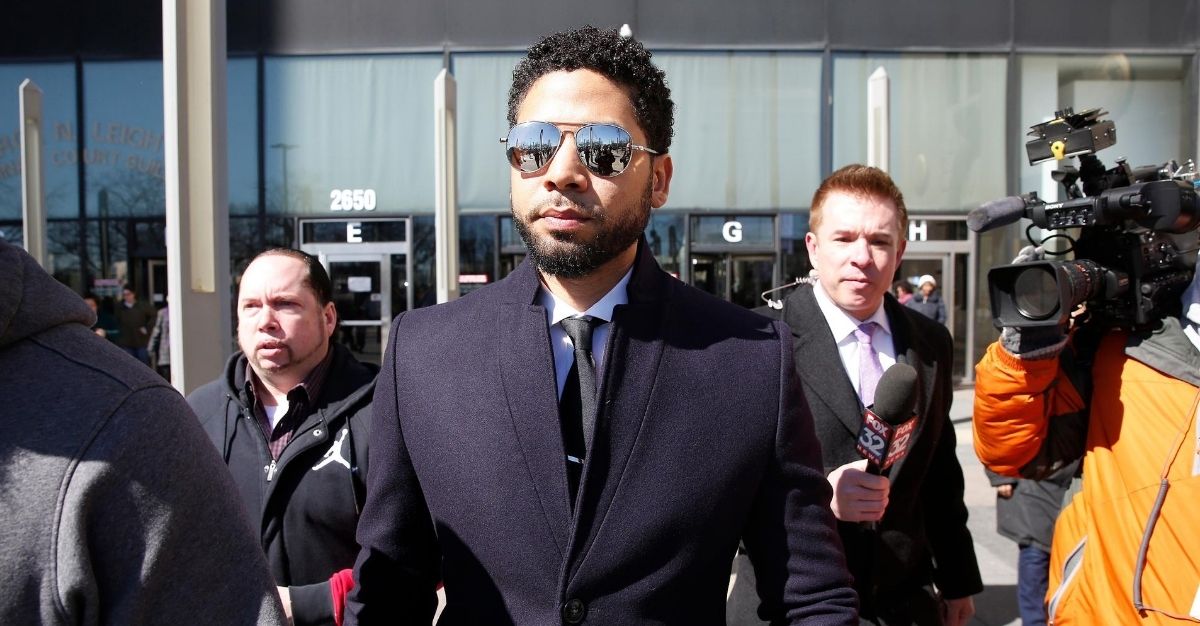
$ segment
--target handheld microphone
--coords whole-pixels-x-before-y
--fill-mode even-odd
[[[969,212],[967,219],[968,228],[975,232],[982,232],[1014,223],[1026,216],[1026,210],[1029,204],[1028,200],[1021,196],[1013,196],[987,202]]]
[[[909,446],[917,421],[914,410],[917,398],[917,373],[909,364],[896,363],[883,374],[877,386],[874,403],[865,410],[863,424],[860,430],[856,447],[858,452],[868,461],[867,472],[877,476],[907,454]]]

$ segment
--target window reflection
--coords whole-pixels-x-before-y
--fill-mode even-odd
[[[227,123],[228,199],[231,215],[254,214],[258,209],[258,169],[257,60],[252,58],[232,58],[227,61]]]
[[[377,201],[374,214],[431,213],[434,202],[432,147],[434,143],[432,84],[442,66],[441,55],[409,54],[372,56],[267,58],[264,63],[265,179],[267,212],[294,215],[330,215],[332,211],[350,210],[335,192],[346,190],[371,190]]]
[[[79,252],[79,224],[77,220],[50,220],[47,224],[47,248],[49,263],[48,271],[58,280],[79,293],[84,293],[84,278],[83,269]]]
[[[497,279],[495,275],[496,233],[496,215],[469,215],[459,217],[459,274],[482,276],[485,282],[492,282]],[[465,283],[460,282],[460,292],[467,292],[479,283]]]
[[[654,62],[666,72],[676,107],[675,137],[670,149],[676,164],[670,195],[670,207],[747,211],[806,207],[820,180],[821,59],[819,54],[788,52],[668,52],[654,53]]]
[[[20,154],[20,122],[18,90],[22,80],[31,79],[42,91],[43,124],[42,128],[44,184],[47,216],[51,218],[72,218],[78,216],[78,173],[75,128],[75,110],[76,94],[74,65],[69,63],[0,65],[0,147],[0,219],[21,219]]]
[[[1185,80],[1191,75],[1190,62],[1181,57],[1138,57],[1121,54],[1065,56],[1031,55],[1020,58],[1021,92],[1020,125],[1023,131],[1034,124],[1050,120],[1056,111],[1069,107],[1078,112],[1091,108],[1101,108],[1109,113],[1102,118],[1112,120],[1117,126],[1118,143],[1097,155],[1110,168],[1118,157],[1125,157],[1133,166],[1163,163],[1171,159],[1183,160],[1193,156],[1186,129],[1196,124],[1194,118],[1189,122]],[[1034,190],[1049,201],[1060,199],[1059,186],[1049,179],[1048,172],[1060,166],[1050,163],[1034,167],[1026,161],[1022,137],[1017,164],[1022,192]]]
[[[87,63],[83,66],[85,125],[83,136],[87,215],[103,219],[142,216],[162,216],[165,212],[163,105],[162,63],[157,61]]]
[[[846,53],[833,56],[833,168],[867,161],[867,82],[872,73],[882,66],[888,74],[890,95],[890,173],[902,191],[909,212],[961,214],[983,202],[1005,196],[1006,97],[1007,60],[1003,55]]]
[[[263,250],[275,247],[294,247],[294,223],[291,218],[267,216],[261,221],[256,217],[245,217],[231,216],[230,221],[230,267],[233,276],[240,276],[253,257]]]
[[[493,211],[506,209],[508,205],[510,167],[505,163],[504,146],[496,141],[508,131],[507,114],[507,95],[514,67],[522,54],[506,53],[459,53],[452,55],[452,67],[457,83],[458,97],[457,138],[458,198],[461,208]]]
[[[779,218],[780,228],[781,280],[786,283],[807,276],[812,268],[805,242],[805,236],[809,229],[809,212],[799,213],[782,213]]]
[[[679,278],[685,253],[684,240],[684,214],[653,212],[644,234],[650,251],[663,269]]]
[[[418,308],[437,304],[435,265],[435,246],[434,217],[430,215],[413,217],[413,244],[412,249],[414,274],[412,278],[414,287],[414,308]]]

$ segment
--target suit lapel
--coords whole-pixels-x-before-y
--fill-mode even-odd
[[[819,411],[813,407],[814,417],[819,418],[823,415],[832,415],[849,431],[856,436],[862,424],[862,406],[842,363],[836,343],[812,292],[817,286],[801,286],[788,297],[788,305],[785,309],[784,320],[793,329],[797,368],[806,387],[818,401],[825,405],[827,411]]]
[[[559,417],[553,358],[550,343],[545,308],[532,304],[539,286],[537,273],[528,261],[515,270],[508,301],[501,303],[498,313],[499,368],[510,416],[534,488],[538,494],[542,509],[560,552],[565,555],[571,521],[571,514]]]

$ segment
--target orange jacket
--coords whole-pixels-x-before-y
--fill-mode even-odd
[[[1166,624],[1200,620],[1200,478],[1195,474],[1200,466],[1196,414],[1197,386],[1200,382],[1200,355],[1183,334],[1177,320],[1169,319],[1153,335],[1138,337],[1116,332],[1105,335],[1098,346],[1091,371],[1091,394],[1086,404],[1079,390],[1089,383],[1072,370],[1073,354],[1069,351],[1060,359],[1020,361],[994,342],[978,365],[974,411],[975,449],[982,462],[994,472],[1037,479],[1073,456],[1083,455],[1083,484],[1060,515],[1053,540],[1050,584],[1047,600],[1053,625]],[[1139,612],[1134,606],[1135,567],[1164,472],[1170,485],[1151,533],[1140,588],[1144,607],[1155,609]]]

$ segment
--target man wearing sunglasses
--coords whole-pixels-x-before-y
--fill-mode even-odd
[[[642,236],[652,210],[666,203],[673,171],[669,148],[674,108],[663,76],[639,42],[589,27],[549,36],[533,46],[515,71],[503,148],[511,170],[511,210],[530,255],[508,278],[452,303],[406,313],[395,319],[376,392],[367,498],[357,536],[363,548],[355,568],[356,586],[348,601],[348,624],[432,621],[437,583],[446,585],[442,624],[723,624],[731,562],[740,538],[757,566],[763,616],[777,623],[856,624],[855,603],[829,506],[831,491],[820,470],[820,451],[791,359],[790,335],[781,326],[683,284],[659,269]]]

